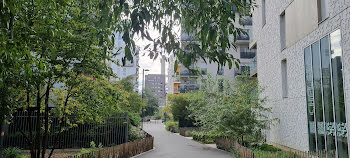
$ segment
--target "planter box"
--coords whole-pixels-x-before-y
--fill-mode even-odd
[[[107,157],[120,158],[128,158],[142,153],[150,150],[153,149],[154,141],[154,137],[150,136],[152,135],[147,134],[147,137],[143,139],[138,140],[131,142],[129,142],[115,146],[111,147],[104,148],[101,150],[85,154],[71,156],[65,157],[68,158],[79,158],[83,157],[90,158],[103,158]]]

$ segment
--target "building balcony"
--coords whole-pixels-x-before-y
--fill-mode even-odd
[[[244,26],[251,26],[252,24],[252,17],[248,16],[245,16],[241,18],[241,24]]]
[[[246,28],[245,33],[240,33],[242,34],[237,35],[236,39],[236,43],[239,44],[249,44],[250,40],[250,37],[249,32],[250,32],[248,28],[247,30]]]
[[[179,88],[180,92],[181,93],[185,93],[193,90],[197,90],[201,87],[200,86],[199,84],[180,84]]]
[[[183,77],[198,77],[198,74],[187,69],[183,70],[180,71],[180,76]]]
[[[257,57],[255,57],[252,62],[251,62],[249,66],[250,70],[250,76],[253,77],[257,77]]]

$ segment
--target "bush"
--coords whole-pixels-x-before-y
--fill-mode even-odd
[[[281,149],[280,149],[268,144],[263,144],[260,146],[260,150],[267,151],[273,151],[271,152],[281,151]]]
[[[207,131],[192,131],[191,134],[192,135],[194,140],[198,141],[205,144],[211,144],[215,143],[216,137],[221,136],[221,135],[213,131],[205,132]]]
[[[166,122],[166,126],[165,124],[166,127],[165,127],[167,131],[173,132],[174,133],[178,133],[179,132],[178,123],[179,122],[175,122],[170,121]]]
[[[2,157],[5,158],[26,158],[26,156],[22,154],[20,149],[16,148],[6,148],[2,153]]]
[[[134,126],[130,126],[129,130],[129,134],[128,135],[129,141],[133,141],[145,138],[146,136],[145,132],[140,129],[139,128]]]

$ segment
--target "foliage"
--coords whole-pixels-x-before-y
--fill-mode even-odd
[[[186,109],[189,107],[190,103],[190,97],[191,97],[189,93],[183,93],[181,94],[169,94],[167,97],[168,103],[169,101],[170,110],[173,116],[173,119],[177,121],[178,120],[181,118],[188,118],[190,111]]]
[[[112,51],[114,49],[115,33],[122,33],[125,43],[123,63],[126,59],[131,60],[135,47],[134,37],[140,36],[153,42],[153,49],[149,48],[149,56],[156,59],[159,53],[158,48],[163,47],[169,53],[175,54],[184,65],[188,66],[194,61],[201,58],[231,67],[233,62],[238,62],[226,51],[234,46],[234,42],[230,40],[231,36],[235,37],[241,33],[242,29],[235,27],[236,15],[234,9],[239,13],[239,22],[241,17],[249,14],[254,5],[251,0],[246,1],[238,0],[221,1],[211,0],[207,1],[177,0],[164,1],[156,0],[134,0],[130,1],[120,0],[113,1],[107,0],[65,0],[51,1],[37,0],[33,1],[19,0],[1,0],[0,6],[0,121],[11,118],[11,111],[17,108],[27,108],[36,107],[38,116],[46,116],[43,122],[38,121],[35,127],[31,128],[36,135],[26,135],[28,144],[31,148],[31,157],[38,157],[45,154],[47,147],[47,136],[49,132],[49,99],[57,95],[56,101],[60,104],[56,114],[61,117],[61,122],[66,120],[68,115],[75,114],[82,118],[76,122],[94,120],[101,121],[101,116],[94,113],[105,114],[111,109],[129,110],[134,108],[128,108],[127,103],[120,102],[121,107],[111,105],[118,99],[111,98],[111,92],[119,88],[106,82],[111,76],[116,77],[108,64],[117,53]],[[180,20],[185,30],[197,38],[198,42],[192,42],[185,48],[180,47],[180,42],[173,28],[179,24]],[[148,29],[152,25],[162,36],[152,39],[149,34]],[[156,106],[152,105],[145,109],[152,115]],[[97,105],[101,105],[102,98],[107,100],[102,102],[108,106],[98,109]],[[53,89],[59,84],[61,91],[52,93]],[[116,93],[124,97],[132,96],[137,94],[124,95],[125,94]],[[91,80],[81,79],[85,75],[91,77]],[[95,86],[105,85],[106,90]],[[88,90],[98,90],[101,94]],[[96,80],[96,84],[88,85]],[[193,51],[187,53],[184,49]],[[92,110],[95,109],[101,110],[100,112]]]
[[[191,134],[194,140],[198,141],[205,144],[211,144],[215,143],[216,137],[221,136],[222,136],[221,134],[213,131],[192,131]]]
[[[214,131],[232,137],[237,138],[244,143],[244,141],[253,142],[257,142],[262,141],[263,136],[260,130],[267,129],[272,121],[268,117],[270,109],[263,106],[265,98],[259,98],[259,94],[262,89],[258,87],[258,83],[255,78],[251,78],[247,75],[243,75],[236,78],[235,82],[232,85],[231,81],[224,79],[214,79],[209,76],[208,79],[203,81],[202,86],[198,92],[191,92],[192,94],[190,107],[188,108],[192,113],[192,114],[198,122],[202,129],[210,131]]]
[[[259,146],[258,149],[265,151],[271,151],[276,152],[277,151],[281,151],[281,149],[280,149],[268,144],[263,144]]]
[[[178,133],[179,131],[178,122],[177,122],[170,121],[166,122],[165,126],[166,130],[174,133]]]
[[[162,108],[162,111],[165,115],[167,120],[174,120],[173,116],[171,112],[171,106],[172,105],[168,104],[166,106]],[[171,94],[166,95],[168,96]]]
[[[152,118],[154,120],[160,120],[164,119],[164,114],[162,108],[159,108],[158,110]]]
[[[145,138],[146,136],[145,132],[143,131],[139,128],[135,126],[129,126],[129,128],[128,137],[129,141],[133,141]]]
[[[5,149],[4,149],[2,153],[0,154],[2,154],[2,158],[26,158],[26,156],[22,154],[20,149],[16,148],[7,148]]]
[[[100,150],[104,147],[102,146],[101,142],[97,148],[96,145],[94,141],[91,141],[90,144],[90,148],[86,149],[87,148],[82,148],[80,153],[77,155],[80,156],[81,154],[85,154]]]
[[[143,116],[152,116],[158,111],[159,105],[159,100],[157,96],[156,97],[154,89],[152,89],[147,87],[143,90],[145,90],[143,94],[144,95],[144,99],[147,105],[146,104],[145,109],[143,113]]]

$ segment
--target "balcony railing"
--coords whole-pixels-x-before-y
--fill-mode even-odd
[[[198,74],[187,69],[183,70],[181,70],[180,75],[181,76],[185,76],[186,77],[191,76],[195,77],[199,75]]]
[[[180,92],[181,93],[185,93],[193,90],[197,90],[201,87],[200,86],[199,84],[180,84],[179,88]]]
[[[249,41],[250,40],[249,35],[244,33],[242,33],[238,35],[236,40],[245,40]],[[246,32],[247,33],[249,32],[249,30],[245,30]]]
[[[240,58],[247,59],[251,59],[255,57],[256,56],[256,52],[252,51],[242,51],[244,52],[240,52]]]
[[[245,17],[242,17],[241,21],[242,25],[246,26],[249,25],[249,26],[252,25],[252,17],[248,16],[243,16]]]

